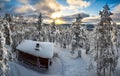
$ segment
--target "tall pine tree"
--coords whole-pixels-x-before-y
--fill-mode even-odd
[[[103,6],[103,10],[99,13],[101,17],[101,20],[99,24],[98,25],[97,27],[96,25],[96,40],[95,38],[96,42],[95,51],[93,51],[97,54],[96,55],[95,59],[97,63],[97,76],[112,76],[110,75],[114,74],[115,69],[118,61],[118,57],[117,42],[117,32],[116,25],[111,18],[110,15],[114,14],[110,12],[110,9],[107,4]]]

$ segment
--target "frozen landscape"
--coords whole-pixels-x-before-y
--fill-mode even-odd
[[[43,71],[40,71],[32,69],[27,66],[24,65],[24,66],[15,62],[10,62],[9,65],[10,63],[10,68],[12,69],[9,74],[11,76],[96,76],[95,70],[90,71],[89,68],[88,70],[90,60],[89,56],[85,54],[85,50],[82,49],[82,58],[76,56],[78,55],[74,54],[76,55],[71,55],[68,49],[63,49],[58,46],[55,46],[54,50],[59,54],[59,57],[57,57],[53,59],[53,63],[52,66],[50,66],[49,70],[45,71],[47,70]],[[116,74],[115,76],[119,76],[120,75],[119,72],[120,66],[119,68],[120,63],[119,62],[120,62],[120,58],[119,58],[118,67],[115,69],[117,69]]]
[[[101,0],[0,0],[0,76],[120,76],[120,18],[120,9],[119,11],[120,5],[120,0],[113,1],[115,0],[105,0],[107,1]]]
[[[58,57],[57,57],[53,59],[53,63],[51,67],[50,67],[48,71],[37,71],[33,70],[28,67],[25,67],[20,65],[16,63],[12,63],[10,62],[11,69],[12,69],[10,73],[10,76],[34,76],[32,75],[37,76],[88,76],[88,75],[92,76],[96,73],[90,72],[87,70],[89,65],[88,62],[89,64],[89,58],[86,54],[85,56],[85,52],[86,51],[82,50],[82,58],[78,57],[77,59],[77,55],[71,55],[69,51],[70,50],[64,49],[59,48],[61,47],[55,46],[55,52],[59,53],[58,54]]]

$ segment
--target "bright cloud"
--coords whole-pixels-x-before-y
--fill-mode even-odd
[[[48,14],[50,17],[53,13],[58,12],[60,12],[60,4],[57,3],[56,0],[41,0],[33,7],[36,8],[37,12],[40,12],[44,14]]]
[[[119,24],[120,24],[120,9],[119,11],[120,7],[120,4],[118,4],[113,10],[113,15],[111,16],[114,21]]]
[[[28,4],[24,5],[20,7],[15,8],[14,12],[17,13],[28,13],[30,11],[35,11],[36,9],[32,6]]]
[[[14,11],[16,13],[22,14],[31,13],[37,10],[31,5],[29,3],[30,0],[16,0],[22,4],[22,5],[15,8]]]
[[[30,4],[30,0],[17,0],[24,5],[21,5],[23,6],[18,7],[14,10],[16,14],[17,13],[32,13],[37,12],[39,15],[40,11],[45,18],[45,20],[43,21],[48,22],[53,22],[49,19],[53,18],[51,19],[57,19],[55,18],[59,19],[55,21],[58,23],[62,23],[71,22],[75,20],[75,16],[74,18],[73,15],[85,12],[81,10],[83,9],[81,8],[86,8],[90,6],[91,2],[90,1],[80,0],[66,0],[66,3],[69,5],[65,6],[60,4],[55,0],[39,0],[39,2],[38,2],[33,5]],[[95,16],[89,16],[88,13],[86,17],[82,19],[83,22],[94,23],[98,23],[100,21],[100,17],[99,15]],[[113,11],[114,15],[110,17],[114,18],[112,19],[114,20],[118,22],[119,22],[120,18],[119,19],[120,13],[120,9],[119,11],[120,5],[120,4],[116,6]]]
[[[59,18],[63,15],[62,14],[61,12],[56,12],[52,14],[51,17],[51,18],[56,19],[54,18]]]
[[[100,16],[99,15],[97,16],[93,16],[87,17],[82,19],[82,21],[86,23],[86,22],[89,23],[96,23],[100,22]]]
[[[119,4],[114,8],[113,12],[116,13],[120,13],[120,4]]]
[[[90,4],[91,3],[83,0],[67,0],[67,3],[71,6],[75,8],[75,7],[77,8],[80,7],[78,8],[88,7]]]
[[[82,0],[66,0],[66,1],[68,4],[68,6],[61,6],[62,14],[63,16],[77,14],[78,13],[82,13],[83,11],[79,9],[85,8],[89,6],[90,6],[90,2],[89,2]]]
[[[91,3],[83,0],[67,0],[65,1],[69,4],[68,6],[64,6],[60,4],[55,0],[39,0],[39,2],[38,2],[33,5],[30,4],[30,0],[17,0],[21,3],[23,4],[21,6],[14,9],[15,14],[16,13],[21,13],[19,14],[24,13],[22,14],[37,12],[39,14],[41,11],[42,15],[48,16],[47,19],[51,18],[54,19],[59,18],[59,21],[58,19],[57,23],[62,22],[68,21],[62,17],[64,16],[65,17],[70,16],[74,14],[79,14],[77,13],[83,12],[77,9],[84,8],[85,8],[89,6],[90,4]],[[47,22],[50,20],[46,20]],[[74,18],[70,19],[73,20],[73,19]],[[61,18],[63,19],[60,19]]]

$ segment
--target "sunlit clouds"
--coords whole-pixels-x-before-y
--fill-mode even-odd
[[[32,6],[28,4],[21,6],[14,9],[14,12],[19,13],[28,13],[30,11],[36,11],[36,9]]]
[[[3,14],[8,12],[12,14],[16,14],[25,16],[30,15],[30,16],[34,15],[38,16],[40,12],[41,14],[42,12],[43,20],[44,18],[43,22],[47,23],[51,23],[54,19],[56,19],[56,23],[60,24],[61,23],[73,23],[71,22],[75,21],[76,16],[79,14],[83,15],[84,14],[82,21],[85,22],[95,23],[99,22],[99,12],[102,8],[104,6],[102,5],[106,3],[105,1],[104,3],[104,0],[0,0],[0,8],[2,8],[0,15],[1,14]],[[107,5],[114,5],[114,7],[112,7],[111,11],[114,13],[113,16],[111,16],[113,19],[114,20],[118,23],[120,19],[120,9],[119,11],[120,6],[120,2],[119,0],[113,1],[115,0],[111,0],[107,2],[108,3],[110,3]]]
[[[90,4],[91,3],[84,0],[67,0],[67,2],[69,5],[74,7],[75,8],[79,8],[88,7]]]

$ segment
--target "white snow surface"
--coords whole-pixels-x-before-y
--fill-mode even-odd
[[[52,58],[53,56],[53,50],[54,44],[49,42],[41,42],[29,40],[25,40],[21,42],[17,47],[17,49],[21,51],[38,57],[48,58]],[[39,47],[40,50],[35,50],[36,46],[36,44],[39,44],[40,45],[40,49]]]
[[[95,76],[95,71],[93,70],[92,72],[87,70],[89,65],[89,55],[88,57],[85,53],[85,50],[82,50],[82,58],[77,57],[77,54],[72,55],[70,54],[70,50],[68,49],[64,49],[59,47],[55,45],[54,52],[58,53],[58,57],[53,58],[52,61],[53,62],[52,66],[49,67],[48,71],[40,72],[34,70],[27,67],[21,65],[17,63],[11,62],[10,61],[10,66],[11,70],[9,74],[11,76]]]

